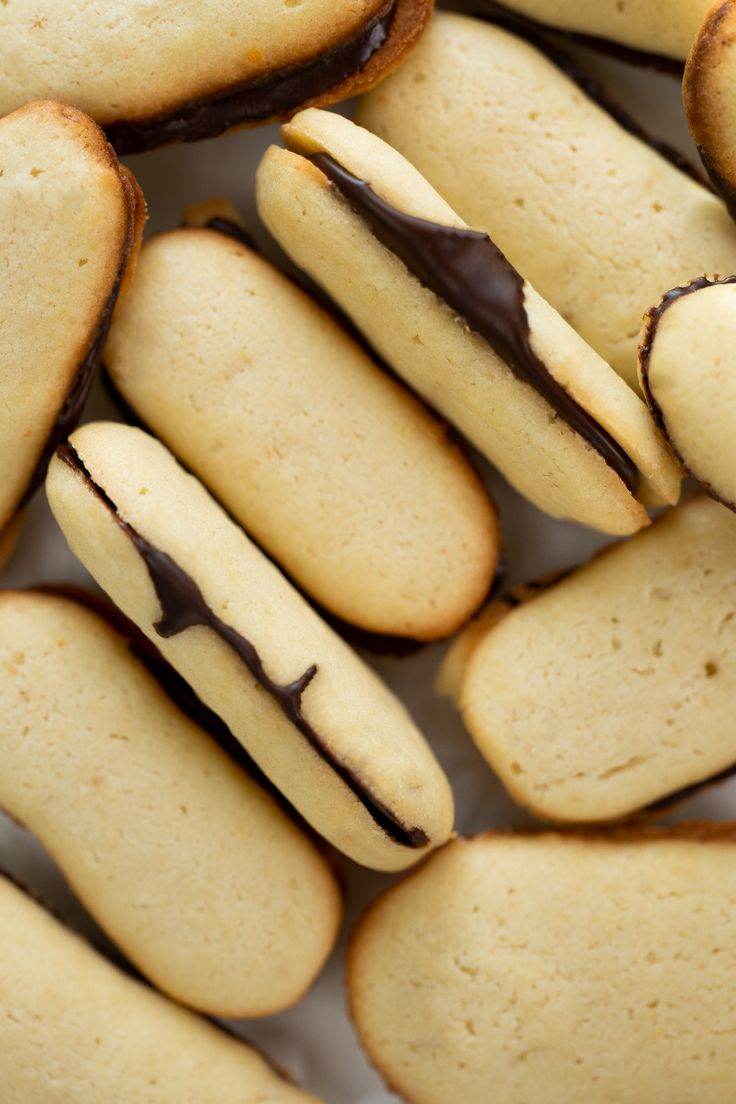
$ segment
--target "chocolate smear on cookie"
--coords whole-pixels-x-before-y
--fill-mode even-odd
[[[315,98],[359,72],[388,41],[397,0],[388,0],[381,9],[356,35],[302,64],[265,75],[212,96],[195,99],[170,111],[138,121],[121,120],[103,126],[109,141],[120,156],[137,153],[178,141],[190,142],[214,137],[238,125],[253,125],[287,115],[302,104]]]
[[[444,226],[403,213],[382,199],[367,182],[353,175],[327,154],[318,153],[307,156],[327,177],[358,215],[365,220],[378,240],[398,257],[421,283],[445,302],[468,327],[483,338],[521,381],[532,387],[552,408],[559,417],[597,451],[633,495],[638,490],[640,478],[636,465],[623,449],[603,427],[577,403],[553,377],[532,348],[529,321],[524,302],[524,280],[487,234],[469,229]]]
[[[195,580],[182,569],[168,554],[158,549],[121,518],[116,506],[106,493],[92,478],[72,446],[66,443],[57,448],[57,457],[84,477],[88,486],[113,515],[118,524],[132,542],[146,565],[161,608],[161,617],[153,626],[161,638],[170,638],[196,626],[208,627],[236,654],[260,686],[265,690],[313,749],[358,799],[379,827],[396,843],[410,848],[421,848],[429,842],[427,834],[418,827],[408,828],[377,798],[365,787],[354,773],[334,755],[324,740],[304,716],[302,705],[303,694],[318,672],[317,664],[312,665],[298,678],[288,685],[279,684],[269,676],[254,645],[221,619],[207,604]]]

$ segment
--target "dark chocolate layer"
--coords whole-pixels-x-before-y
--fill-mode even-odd
[[[354,176],[327,154],[314,154],[310,158],[340,192],[357,214],[365,220],[379,241],[399,257],[422,284],[441,298],[475,332],[484,338],[520,380],[528,384],[548,402],[557,415],[598,452],[631,492],[637,493],[640,478],[637,467],[622,448],[556,381],[532,348],[529,323],[524,301],[524,280],[486,234],[473,230],[442,226],[401,212],[377,195],[368,183]]]
[[[290,722],[300,731],[312,748],[359,800],[378,826],[397,844],[420,849],[430,841],[427,835],[421,828],[408,828],[366,788],[351,770],[337,759],[320,735],[305,718],[302,709],[302,695],[319,670],[312,664],[298,679],[287,685],[278,684],[268,674],[254,645],[222,620],[210,609],[196,583],[168,554],[156,548],[119,516],[117,508],[101,487],[94,482],[73,448],[67,443],[57,447],[58,457],[84,477],[90,488],[112,513],[118,524],[133,543],[147,567],[161,608],[161,617],[153,626],[160,637],[169,638],[195,626],[204,626],[210,629],[232,649],[258,683],[276,703]]]
[[[649,51],[636,49],[599,36],[590,35],[535,20],[510,9],[496,0],[469,0],[467,7],[474,14],[481,17],[489,16],[496,22],[519,34],[543,31],[564,39],[574,46],[589,48],[608,55],[618,60],[663,72],[681,79],[684,69],[683,61]]]
[[[256,243],[249,233],[238,223],[230,219],[220,216],[215,216],[205,224],[205,228],[213,230],[225,236],[233,239],[252,251],[259,252]]]
[[[388,0],[379,12],[352,38],[301,65],[264,76],[215,95],[190,101],[169,112],[138,121],[122,120],[109,124],[104,129],[109,140],[119,155],[137,153],[177,141],[191,142],[213,137],[239,125],[253,125],[289,114],[302,104],[340,84],[361,70],[388,39],[396,0]]]
[[[699,482],[708,495],[728,508],[736,512],[736,503],[727,500],[718,493],[709,482],[692,469],[686,461],[669,431],[664,414],[652,390],[650,380],[650,359],[660,322],[666,311],[683,297],[709,287],[736,283],[736,275],[718,279],[710,279],[704,276],[695,279],[687,285],[677,287],[667,292],[659,304],[648,311],[644,336],[639,352],[640,377],[643,394],[653,419],[679,464],[687,473]]]

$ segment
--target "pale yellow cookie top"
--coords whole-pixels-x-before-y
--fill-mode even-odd
[[[315,1098],[283,1081],[253,1049],[122,973],[7,880],[0,879],[0,1070],[3,1104],[170,1104],[320,1104]]]
[[[0,739],[3,749],[0,806],[40,839],[87,907],[118,946],[161,989],[182,1002],[214,1015],[240,1017],[272,1014],[300,999],[331,951],[341,916],[340,893],[327,863],[276,802],[216,745],[213,738],[182,714],[130,650],[127,641],[97,615],[68,598],[31,591],[0,591]]]
[[[355,34],[381,9],[384,0],[304,0],[283,3],[272,0],[128,0],[114,8],[94,0],[80,0],[71,6],[62,0],[13,0],[0,7],[0,115],[15,108],[27,100],[41,97],[69,99],[104,125],[118,119],[145,118],[172,109],[181,104],[313,59]]]
[[[419,169],[469,225],[486,230],[511,261],[579,334],[634,387],[642,315],[669,289],[698,275],[736,272],[736,231],[722,202],[644,143],[631,135],[540,52],[521,39],[485,22],[451,13],[438,12],[426,36],[400,69],[361,100],[357,120],[393,145]]]
[[[576,0],[503,0],[503,6],[507,9],[553,27],[607,39],[633,49],[684,61],[703,20],[714,0],[609,0],[597,0],[587,3]],[[478,11],[483,11],[480,3]]]
[[[0,271],[0,358],[3,368],[0,386],[0,528],[7,524],[23,496],[117,281],[131,227],[131,197],[116,160],[97,125],[78,111],[58,103],[32,103],[0,120],[0,238],[3,244]],[[3,42],[2,20],[7,7],[0,9],[0,38]]]
[[[736,738],[731,705],[736,688],[736,575],[733,570],[736,516],[704,495],[686,502],[633,540],[611,547],[588,564],[517,608],[493,626],[471,654],[459,694],[464,720],[483,754],[514,797],[538,815],[567,822],[605,821],[621,817],[717,774],[736,762]]]
[[[670,443],[689,471],[719,498],[730,504],[736,503],[736,354],[733,344],[736,331],[736,284],[728,283],[701,288],[675,299],[650,325],[650,350],[641,367],[648,397],[656,417],[660,419]]]
[[[736,869],[733,831],[707,827],[690,839],[686,835],[589,837],[491,834],[451,844],[373,906],[354,934],[349,963],[349,992],[353,1017],[372,1061],[390,1085],[412,1104],[487,1104],[496,1097],[505,1104],[652,1104],[653,1100],[693,1104],[723,1104],[736,1096],[732,1040],[736,1024],[736,994],[730,980],[736,965]]]
[[[117,389],[143,420],[205,482],[246,530],[325,608],[368,631],[424,639],[450,634],[466,620],[487,595],[498,557],[499,532],[493,507],[472,467],[442,423],[375,364],[350,336],[311,298],[257,254],[215,230],[187,229],[153,237],[143,248],[132,291],[118,313],[105,352],[105,364]]]

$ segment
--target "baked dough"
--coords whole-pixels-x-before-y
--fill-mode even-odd
[[[0,878],[0,1097],[4,1104],[169,1104],[320,1104],[315,1098],[282,1080],[259,1054],[218,1027],[199,1018],[122,973],[5,878]]]
[[[654,1104],[723,1104],[736,1096],[736,1064],[732,1044],[736,1012],[736,994],[730,980],[736,967],[736,827],[705,825],[659,833],[624,833],[599,836],[489,834],[451,843],[418,871],[382,896],[355,931],[349,959],[349,993],[353,1017],[368,1054],[389,1085],[412,1104],[491,1104]]]
[[[105,932],[158,988],[179,1001],[213,1015],[235,1018],[270,1015],[299,1001],[332,950],[341,918],[340,894],[330,868],[311,843],[270,796],[220,750],[209,735],[182,714],[130,650],[127,641],[103,619],[69,598],[32,591],[0,591],[0,807],[36,835]]]
[[[637,386],[637,351],[643,314],[671,288],[700,275],[736,273],[736,232],[721,201],[624,128],[540,51],[518,37],[481,21],[449,13],[438,13],[422,43],[397,73],[360,101],[358,120],[406,156],[468,224],[485,231],[538,291],[631,386]],[[579,5],[580,10],[597,10],[597,2]]]
[[[505,260],[483,234],[474,234],[410,164],[382,141],[337,114],[309,110],[284,127],[285,140],[294,152],[271,147],[258,169],[257,196],[260,215],[289,255],[334,297],[390,365],[433,406],[440,410],[525,496],[552,515],[570,518],[609,533],[630,534],[648,523],[646,511],[632,490],[646,501],[676,501],[681,478],[639,397],[624,383]],[[493,303],[480,302],[484,318],[502,319],[505,330],[494,345],[460,311],[467,310],[472,291],[494,296]],[[380,205],[381,226],[376,228],[352,197],[359,191]],[[397,227],[410,238],[404,260],[381,228]],[[353,180],[350,196],[331,177],[330,163]],[[622,454],[635,479],[632,485],[610,457]],[[537,374],[532,386],[512,364],[517,358]],[[440,272],[447,278],[448,290],[430,286]],[[457,255],[465,248],[479,252],[457,263]],[[549,400],[543,388],[553,388],[556,397]],[[584,429],[571,419],[583,415]]]
[[[329,628],[193,477],[186,474],[162,444],[138,429],[106,422],[82,426],[51,462],[46,486],[49,503],[74,553],[127,616],[157,645],[164,656],[226,724],[273,782],[319,832],[352,859],[377,869],[403,869],[446,841],[452,829],[453,803],[448,781],[404,707],[337,634]]]
[[[441,422],[376,364],[319,304],[250,248],[214,229],[182,229],[150,238],[143,247],[132,292],[118,314],[105,350],[105,363],[114,386],[131,408],[215,494],[231,514],[310,596],[331,613],[372,633],[429,641],[455,632],[485,600],[496,570],[500,538],[495,511],[473,468]]]

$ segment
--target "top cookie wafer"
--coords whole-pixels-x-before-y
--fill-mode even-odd
[[[369,88],[396,65],[421,34],[431,12],[432,0],[287,0],[283,4],[265,0],[134,0],[112,5],[83,0],[71,6],[59,0],[5,0],[0,7],[0,115],[37,96],[73,101],[105,127],[117,151],[130,153],[174,141],[204,139],[241,124],[259,124],[310,103],[328,104]]]

